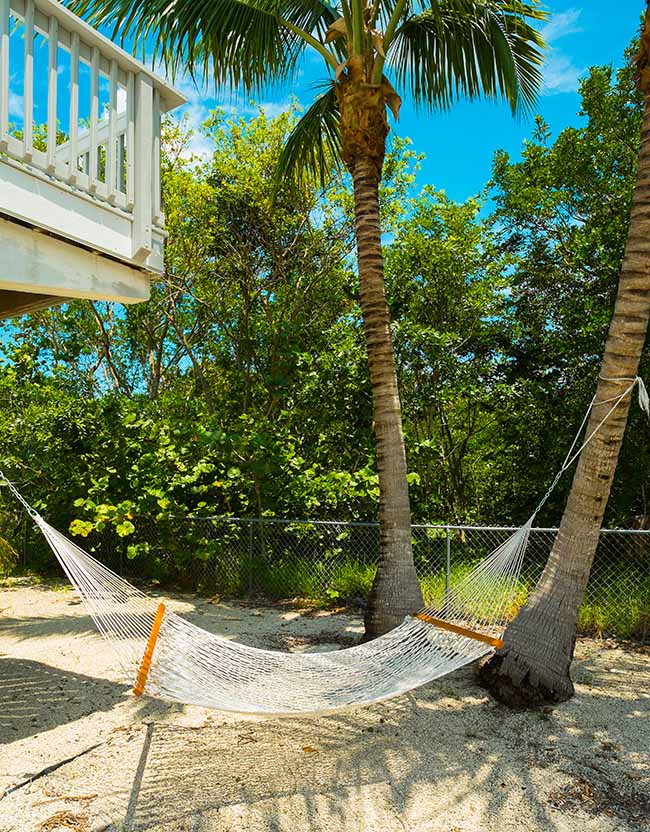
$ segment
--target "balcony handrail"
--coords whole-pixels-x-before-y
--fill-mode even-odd
[[[141,62],[61,4],[58,0],[34,0],[34,8],[46,17],[56,19],[64,33],[77,33],[81,42],[91,49],[96,46],[102,55],[116,61],[119,68],[125,73],[144,74],[150,78],[155,89],[160,93],[163,113],[187,102],[186,98],[174,87]],[[26,0],[9,0],[10,10],[24,18]],[[44,35],[48,36],[48,28],[35,22],[35,29]]]
[[[78,132],[77,139],[76,151],[79,156],[88,153],[91,145],[91,140],[90,129],[88,128]],[[102,120],[98,125],[96,134],[96,138],[99,144],[103,144],[109,139],[110,133],[110,123],[106,120]],[[71,143],[70,138],[56,145],[55,153],[58,159],[66,162],[70,155]],[[125,133],[128,125],[128,121],[126,112],[121,112],[117,114],[114,128],[117,136]]]
[[[0,0],[0,154],[4,154],[8,163],[21,165],[29,176],[45,176],[52,185],[94,200],[101,207],[118,209],[131,219],[130,253],[120,248],[119,255],[134,264],[160,271],[162,262],[163,219],[160,190],[160,114],[186,102],[182,94],[136,59],[55,0]],[[9,72],[9,53],[22,53],[22,132],[10,125],[10,98],[17,90]],[[35,100],[47,91],[45,149],[34,143]],[[35,79],[35,44],[37,36],[47,39],[47,66]],[[69,54],[69,72],[64,76],[67,89],[62,92],[59,74],[62,62],[60,49]],[[100,239],[85,241],[89,246],[112,253],[111,242]],[[59,123],[59,113],[67,111],[58,104],[69,96],[69,125]],[[82,66],[89,71],[89,92],[80,80]],[[11,24],[19,19],[25,30],[16,34]],[[103,100],[103,83],[108,86],[108,101]],[[57,143],[63,129],[65,141]],[[18,215],[23,223],[30,216]]]

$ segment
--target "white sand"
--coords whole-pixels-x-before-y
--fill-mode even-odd
[[[577,684],[576,698],[547,712],[515,713],[496,705],[474,682],[471,668],[391,702],[333,717],[251,720],[193,707],[183,708],[133,696],[115,668],[112,656],[71,592],[19,583],[0,591],[0,792],[99,743],[98,747],[0,799],[0,832],[148,830],[152,832],[497,832],[532,830],[564,832],[638,832],[650,829],[650,649],[625,649],[610,642],[580,641],[573,671]],[[341,635],[345,643],[362,631],[358,618],[323,613],[305,616],[289,609],[241,606],[176,595],[168,603],[207,629],[255,645],[279,649],[331,649]]]

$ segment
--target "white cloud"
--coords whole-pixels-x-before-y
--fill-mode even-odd
[[[9,107],[9,115],[15,117],[22,117],[24,108],[23,97],[10,90],[8,103]]]
[[[185,117],[194,134],[188,148],[189,153],[202,159],[208,158],[213,151],[213,143],[202,134],[201,127],[214,109],[221,108],[231,116],[254,116],[261,108],[270,119],[292,109],[293,103],[290,97],[277,101],[272,100],[257,104],[241,94],[225,91],[216,97],[210,84],[195,84],[190,75],[186,74],[169,81],[187,98],[187,103],[176,111],[176,115]]]
[[[264,112],[267,117],[272,119],[291,110],[293,106],[293,102],[289,99],[282,101],[273,101],[261,103],[259,106]]]
[[[582,30],[578,22],[581,15],[581,10],[575,8],[553,15],[548,22],[541,30],[542,34],[547,43],[551,43],[567,35],[579,32]]]
[[[581,9],[572,8],[554,15],[546,25],[540,31],[547,44],[546,59],[543,71],[544,76],[542,94],[549,95],[577,91],[580,77],[586,69],[575,64],[571,56],[560,47],[554,45],[556,41],[581,31],[580,21]]]
[[[578,88],[580,78],[585,70],[576,66],[569,57],[562,53],[552,49],[544,68],[544,79],[543,83],[542,94],[552,94],[570,92],[575,92]]]
[[[176,78],[173,82],[174,86],[186,97],[187,103],[176,114],[183,115],[187,119],[188,123],[194,134],[188,146],[188,151],[191,155],[204,159],[208,158],[213,152],[212,143],[202,134],[201,127],[208,117],[211,111],[216,105],[214,100],[204,87],[198,87],[189,74]]]

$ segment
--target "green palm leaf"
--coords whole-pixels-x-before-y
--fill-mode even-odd
[[[296,28],[322,39],[337,13],[329,4],[317,0],[185,0],[73,0],[69,7],[95,25],[101,23],[113,26],[113,36],[132,40],[144,50],[146,42],[153,41],[153,60],[161,62],[172,76],[180,70],[187,70],[195,78],[199,73],[206,79],[211,77],[219,84],[227,84],[235,88],[241,86],[248,92],[257,92],[267,84],[287,81],[294,74],[297,60],[307,44]]]
[[[339,38],[329,45],[324,43],[328,27],[341,16],[366,15],[364,0],[346,0],[340,8],[324,0],[71,0],[71,8],[94,23],[112,24],[116,33],[141,45],[154,41],[154,59],[161,61],[172,75],[182,67],[192,74],[253,93],[259,92],[263,87],[287,81],[294,77],[298,60],[308,45],[319,51],[331,70],[347,57],[348,38]],[[374,77],[377,84],[383,74],[394,74],[395,85],[409,87],[416,104],[447,109],[458,97],[505,96],[513,109],[530,107],[541,82],[542,38],[528,21],[544,20],[546,15],[535,0],[431,0],[422,4],[406,0],[378,0],[375,26],[382,26],[388,61],[384,68],[382,58],[375,67]],[[369,39],[363,49],[370,55]]]
[[[276,176],[276,188],[309,178],[320,182],[322,188],[326,186],[326,173],[342,170],[341,155],[341,142],[339,108],[333,83],[327,83],[325,92],[319,96],[296,124],[286,142],[278,162]]]
[[[388,62],[398,84],[409,87],[416,104],[445,109],[460,97],[475,98],[484,95],[490,98],[505,97],[514,111],[531,107],[541,83],[541,74],[543,39],[525,18],[544,19],[545,13],[536,5],[500,0],[448,0],[420,13],[405,17],[392,42]]]

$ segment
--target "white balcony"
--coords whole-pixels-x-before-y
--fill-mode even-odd
[[[160,198],[160,114],[184,103],[184,97],[141,64],[54,0],[0,0],[0,318],[74,298],[91,298],[131,303],[148,299],[151,277],[163,270],[164,221]]]

